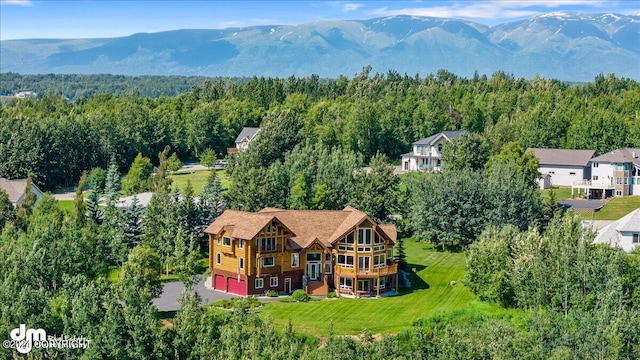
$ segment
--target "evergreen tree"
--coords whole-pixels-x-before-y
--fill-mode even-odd
[[[104,214],[104,209],[102,209],[99,203],[99,190],[91,190],[88,198],[86,202],[87,214],[87,218],[91,221],[98,225],[100,225],[102,222]]]
[[[130,195],[144,192],[149,189],[149,179],[152,173],[152,165],[150,159],[145,157],[140,153],[138,153],[125,177],[122,181],[122,189],[124,193]],[[162,169],[165,171],[159,176],[164,177],[166,169]]]
[[[107,206],[114,205],[119,195],[120,187],[120,175],[118,170],[118,166],[114,155],[112,155],[109,164],[106,176],[105,183],[105,187],[104,191],[106,199]]]
[[[7,192],[0,188],[0,232],[8,222],[13,222],[15,219],[15,210],[9,198]]]
[[[16,221],[19,227],[26,229],[28,225],[29,217],[31,213],[37,199],[35,194],[32,189],[32,179],[30,174],[26,181],[26,185],[24,194],[21,200],[16,209]]]
[[[305,177],[303,173],[298,173],[295,178],[294,183],[290,191],[291,195],[291,199],[290,208],[293,209],[302,210],[309,209],[310,195],[307,183]]]
[[[139,244],[142,236],[144,227],[143,223],[144,219],[144,209],[140,206],[136,195],[134,195],[130,205],[125,209],[123,218],[124,228],[124,234],[128,247],[132,248]]]
[[[83,190],[86,184],[87,180],[87,174],[85,170],[82,175],[80,179],[76,189],[76,193],[74,199],[74,214],[75,220],[78,226],[82,227],[85,223],[86,218],[87,214],[87,207],[84,201]]]
[[[395,247],[395,253],[394,260],[398,265],[398,267],[402,269],[406,268],[407,263],[405,250],[404,245],[404,239],[402,238],[398,238]]]

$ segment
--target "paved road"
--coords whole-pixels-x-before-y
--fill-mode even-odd
[[[164,283],[162,295],[151,302],[157,306],[158,310],[163,311],[175,311],[179,309],[178,299],[184,290],[183,284],[179,281]],[[195,287],[195,291],[200,297],[203,305],[209,303],[223,299],[233,298],[238,296],[210,289],[205,287],[202,278]]]

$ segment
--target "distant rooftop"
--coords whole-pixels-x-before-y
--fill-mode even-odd
[[[584,150],[562,149],[553,149],[531,148],[526,151],[532,150],[534,154],[539,160],[539,165],[554,165],[577,166],[585,167],[595,154],[595,150]]]

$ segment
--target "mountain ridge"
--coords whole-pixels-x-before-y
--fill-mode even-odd
[[[476,72],[489,75],[498,70],[529,78],[536,75],[570,81],[589,81],[602,72],[640,80],[640,16],[607,13],[595,14],[556,12],[491,27],[465,20],[401,15],[363,20],[324,20],[297,25],[266,25],[238,28],[216,29],[183,29],[152,33],[138,33],[123,37],[92,39],[40,39],[6,40],[0,42],[0,72],[37,73],[107,73],[128,75],[276,76],[281,77],[317,74],[323,78],[357,74],[364,66],[371,65],[374,71],[385,72],[390,69],[403,73],[424,75],[444,69],[466,77]]]

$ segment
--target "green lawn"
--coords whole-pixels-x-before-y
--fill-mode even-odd
[[[72,212],[74,209],[74,204],[73,200],[57,200],[58,207],[62,210],[65,211]]]
[[[173,186],[181,190],[184,190],[186,186],[188,180],[190,180],[194,190],[196,196],[200,194],[203,186],[206,182],[209,175],[209,170],[200,170],[192,172],[183,172],[171,174],[170,177],[173,182]],[[220,179],[221,183],[223,189],[228,189],[230,185],[230,179],[228,175],[225,170],[217,170],[216,172],[219,179]]]
[[[571,199],[571,188],[566,188],[562,187],[564,188],[553,188],[554,193],[557,200]],[[549,197],[548,196],[550,189],[543,189],[545,190],[541,190],[543,198]]]
[[[594,213],[578,213],[581,218],[587,220],[616,220],[626,215],[632,211],[640,208],[640,196],[628,196],[624,197],[614,197],[602,208]]]
[[[413,320],[438,316],[445,316],[460,311],[476,313],[494,313],[511,312],[480,301],[462,283],[466,258],[465,253],[440,252],[432,249],[430,245],[409,239],[404,241],[410,270],[416,272],[411,274],[411,289],[403,290],[401,295],[392,297],[377,299],[354,299],[344,298],[303,303],[267,302],[260,311],[263,317],[272,319],[276,326],[283,326],[290,320],[296,331],[326,337],[330,321],[333,323],[333,333],[338,334],[358,334],[365,328],[374,333],[386,333],[397,332],[411,326]],[[458,281],[456,286],[450,286],[452,280]]]

